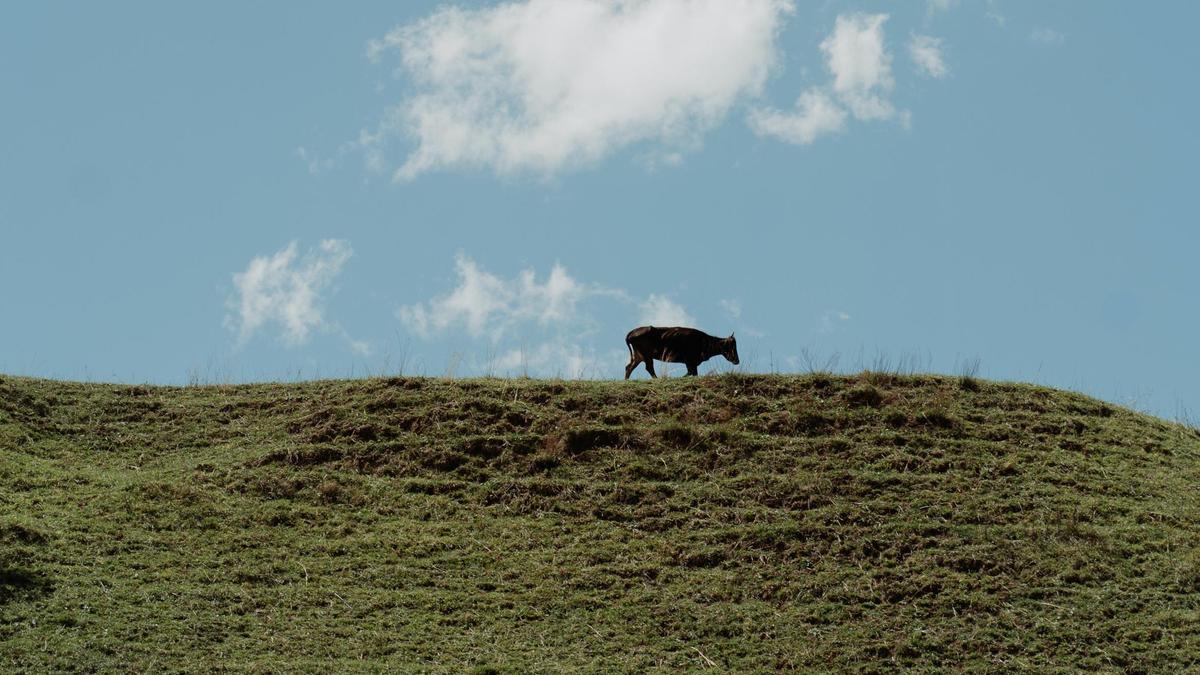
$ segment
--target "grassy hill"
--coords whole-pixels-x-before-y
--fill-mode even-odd
[[[955,667],[998,669],[1069,667],[1169,671],[1200,667],[1200,441],[1196,431],[1075,394],[1025,385],[925,376],[900,377],[866,373],[859,376],[722,376],[643,382],[397,379],[178,388],[67,383],[0,377],[0,670],[384,670],[589,670]]]

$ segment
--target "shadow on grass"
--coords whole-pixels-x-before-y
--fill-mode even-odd
[[[0,607],[18,600],[27,600],[52,592],[53,586],[49,580],[42,575],[21,570],[0,567]]]

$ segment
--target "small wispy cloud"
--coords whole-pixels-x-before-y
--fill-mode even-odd
[[[846,112],[839,106],[822,90],[814,88],[801,94],[795,105],[793,113],[771,109],[759,109],[751,111],[748,117],[748,123],[752,131],[760,136],[771,137],[795,144],[804,145],[811,144],[821,136],[842,131],[845,126]]]
[[[829,71],[834,75],[833,89],[843,103],[848,106],[855,117],[861,120],[888,119],[894,115],[895,109],[885,97],[895,87],[891,71],[891,57],[886,48],[883,27],[888,18],[887,14],[873,14],[854,13],[840,16],[836,19],[834,32],[821,43],[820,48],[827,55]]]
[[[927,9],[930,13],[943,12],[948,11],[958,5],[958,0],[927,0]]]
[[[1050,28],[1042,26],[1037,26],[1032,29],[1029,35],[1029,39],[1034,43],[1049,46],[1062,45],[1065,41],[1065,35],[1060,31]]]
[[[833,332],[842,324],[852,319],[850,314],[842,310],[828,310],[821,315],[818,324],[818,329],[820,333],[829,333]]]
[[[318,175],[329,171],[340,165],[349,156],[361,156],[365,171],[374,174],[383,174],[386,170],[386,163],[382,148],[384,140],[383,132],[362,130],[356,139],[344,142],[331,154],[324,155],[304,146],[297,147],[292,154],[303,162],[311,175]]]
[[[295,149],[294,155],[302,161],[306,166],[310,174],[315,175],[333,168],[336,164],[336,160],[329,157],[321,157],[317,156],[306,148],[302,146]]]
[[[889,17],[885,14],[856,13],[838,15],[832,33],[820,43],[819,48],[825,56],[827,70],[833,79],[827,86],[809,88],[800,95],[792,111],[763,108],[752,110],[747,117],[748,124],[756,134],[796,144],[810,144],[821,136],[842,131],[848,116],[863,121],[892,119],[898,113],[888,98],[895,84],[891,69],[892,58],[887,49],[883,27]],[[907,119],[907,114],[901,114],[901,120]]]
[[[450,291],[421,302],[400,307],[395,314],[410,332],[426,340],[459,331],[486,344],[487,351],[497,355],[480,369],[576,377],[610,372],[621,363],[622,355],[598,349],[592,341],[599,328],[601,312],[614,307],[631,321],[657,325],[691,325],[695,319],[681,304],[666,294],[655,293],[639,298],[620,288],[579,281],[563,265],[555,264],[543,278],[529,268],[510,278],[490,272],[462,253],[455,260],[456,283]]]
[[[485,369],[489,367],[500,373],[542,374],[574,379],[600,376],[614,369],[614,364],[619,364],[626,355],[618,349],[601,355],[592,347],[568,340],[551,340],[529,347],[513,348],[503,353],[492,364],[485,364]]]
[[[351,338],[338,324],[327,321],[324,315],[325,295],[353,253],[348,241],[329,238],[300,256],[295,241],[272,255],[254,257],[243,272],[232,274],[235,292],[227,304],[234,312],[226,317],[226,325],[237,332],[237,345],[243,346],[262,330],[275,325],[284,344],[293,347],[305,344],[315,330],[329,330],[343,337],[354,352],[366,355],[369,351],[369,344]]]
[[[1000,8],[998,0],[987,0],[985,13],[985,17],[999,28],[1004,28],[1007,23],[1007,19]]]
[[[572,278],[562,265],[554,265],[545,281],[539,281],[533,270],[525,270],[514,279],[504,279],[485,270],[467,256],[460,254],[454,264],[459,283],[450,293],[434,298],[427,302],[401,307],[396,314],[414,333],[424,337],[455,327],[463,327],[472,337],[489,337],[494,340],[500,339],[515,326],[524,323],[532,323],[542,326],[565,323],[576,319],[580,302],[590,296],[612,295],[613,291],[597,286],[585,285]]]
[[[742,312],[742,305],[740,301],[736,299],[721,299],[718,303],[719,307],[723,310],[733,319],[740,319]]]
[[[639,305],[640,311],[639,320],[641,324],[663,326],[686,326],[695,324],[695,319],[679,304],[667,296],[658,294],[652,294]]]
[[[949,71],[944,59],[942,48],[943,41],[935,37],[924,35],[913,35],[909,43],[909,53],[919,72],[935,78],[944,78]]]

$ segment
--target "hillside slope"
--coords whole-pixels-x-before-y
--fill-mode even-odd
[[[648,382],[396,379],[184,388],[130,387],[0,377],[0,670],[198,670],[219,664],[235,670],[302,671],[405,669],[591,670],[840,668],[889,669],[897,665],[1002,668],[1062,666],[1170,670],[1200,666],[1200,437],[1194,431],[1078,395],[1025,385],[867,374],[855,377],[719,376]]]

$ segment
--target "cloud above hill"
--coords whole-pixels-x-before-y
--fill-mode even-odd
[[[620,317],[621,324],[688,325],[696,321],[682,305],[668,295],[655,292],[641,298],[623,289],[579,281],[564,267],[556,263],[542,279],[530,268],[508,278],[492,273],[462,253],[454,261],[455,284],[448,292],[396,309],[396,315],[410,333],[428,340],[458,333],[482,342],[493,356],[490,363],[475,364],[477,370],[494,374],[513,373],[572,377],[595,376],[615,369],[627,356],[622,349],[601,351],[595,347],[593,337],[609,322],[600,319]],[[611,344],[612,335],[604,339]]]
[[[329,330],[344,337],[353,351],[365,355],[369,350],[368,344],[351,339],[338,324],[326,320],[324,313],[325,295],[353,253],[348,241],[328,238],[300,257],[295,241],[272,255],[254,257],[243,272],[233,274],[232,279],[235,290],[227,305],[234,312],[226,317],[226,326],[237,332],[237,344],[242,347],[261,331],[273,325],[284,344],[290,347],[300,346],[308,342],[312,333],[317,330]]]
[[[498,174],[548,175],[596,162],[625,147],[645,143],[666,155],[695,145],[703,134],[721,122],[735,103],[760,93],[777,59],[776,39],[785,16],[793,11],[793,0],[526,0],[477,9],[445,8],[418,22],[396,28],[367,47],[372,61],[398,55],[401,73],[411,80],[410,96],[390,110],[378,133],[368,136],[369,152],[396,135],[413,139],[416,147],[393,175],[397,180],[409,180],[425,172],[456,168],[490,169]]]
[[[458,284],[451,292],[428,301],[400,308],[396,314],[412,332],[425,338],[453,328],[465,329],[471,337],[486,337],[497,340],[521,324],[550,326],[578,320],[580,303],[591,297],[622,295],[615,291],[577,281],[559,264],[554,265],[545,281],[538,281],[533,270],[524,270],[514,279],[504,279],[485,270],[469,257],[460,254],[454,263]]]
[[[684,326],[693,325],[697,322],[683,307],[667,296],[656,294],[652,294],[639,304],[639,323],[646,325],[671,326]]]

